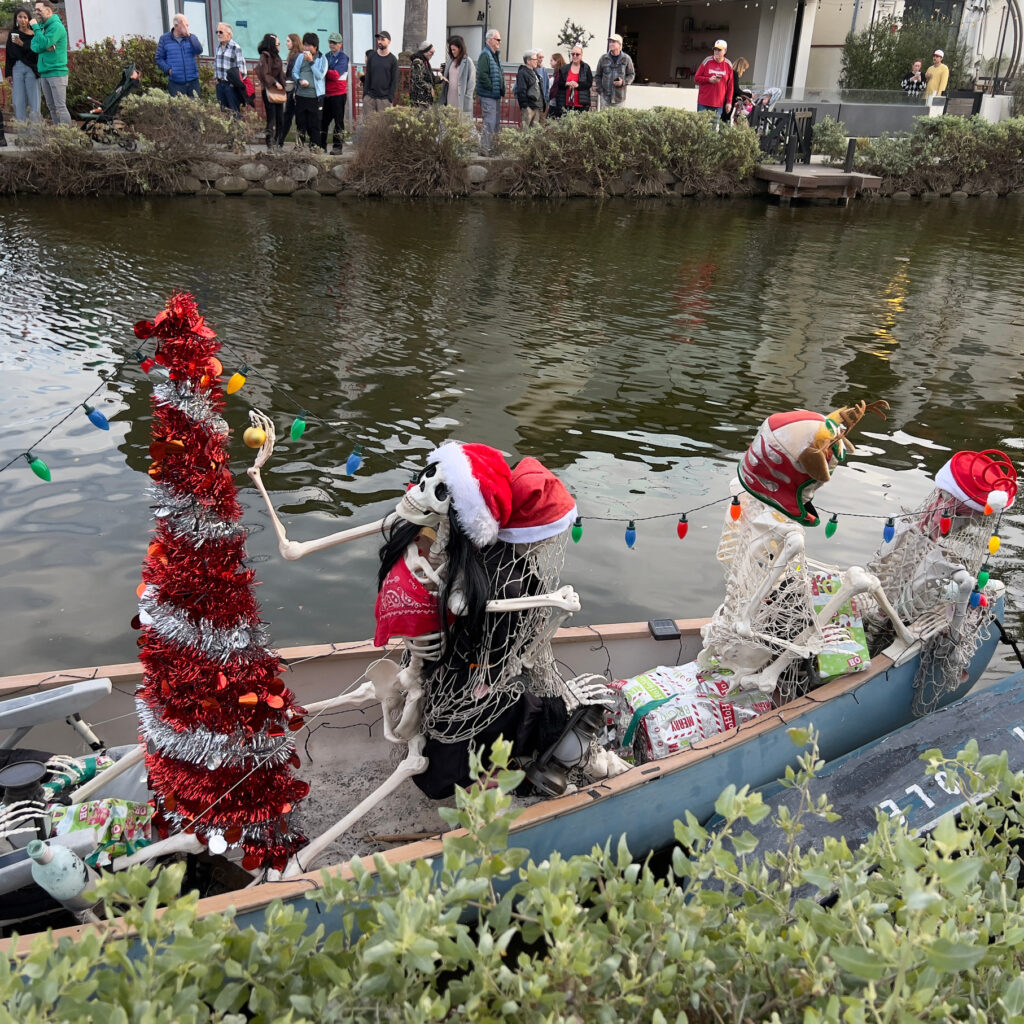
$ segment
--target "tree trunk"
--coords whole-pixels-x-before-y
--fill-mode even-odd
[[[415,51],[426,38],[427,26],[427,6],[428,0],[406,0],[402,49],[411,53]],[[436,49],[441,52],[444,48],[444,40],[432,40]]]

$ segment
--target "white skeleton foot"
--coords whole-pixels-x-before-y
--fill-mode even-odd
[[[308,870],[315,860],[341,835],[373,808],[381,802],[406,780],[425,771],[429,763],[423,752],[425,737],[418,735],[410,740],[407,756],[396,768],[395,772],[381,786],[362,801],[337,823],[319,836],[290,860],[282,875],[283,878],[292,878]]]
[[[588,776],[596,780],[610,778],[628,771],[631,766],[615,753],[594,743],[587,759],[582,766]]]

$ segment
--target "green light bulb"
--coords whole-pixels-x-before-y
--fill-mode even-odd
[[[51,482],[51,473],[49,467],[39,458],[34,456],[30,453],[25,453],[24,456],[31,470],[37,477],[46,482]]]
[[[987,563],[981,568],[978,574],[977,581],[978,590],[983,590],[989,581],[990,577],[990,574]]]
[[[838,526],[837,515],[833,514],[825,525],[825,537],[830,538],[834,536]]]
[[[571,530],[571,536],[574,543],[578,543],[582,536],[583,531],[582,520],[578,515]]]
[[[296,417],[291,426],[290,433],[291,440],[296,441],[300,439],[303,435],[307,425],[305,419],[300,415]]]

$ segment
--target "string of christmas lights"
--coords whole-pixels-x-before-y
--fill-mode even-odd
[[[289,431],[290,440],[299,441],[311,423],[329,426],[336,431],[343,423],[317,417],[292,398],[291,394],[222,342],[221,351],[232,356],[238,368],[231,374],[224,388],[226,395],[232,396],[240,392],[251,376],[257,378],[296,412]],[[731,501],[730,514],[737,521],[742,513],[738,498],[730,495],[679,511],[651,515],[609,516],[578,516],[571,530],[571,538],[576,544],[582,540],[584,520],[625,524],[624,540],[628,548],[634,548],[638,536],[637,523],[651,522],[662,519],[676,519],[676,534],[681,541],[688,535],[690,516],[727,501]],[[53,480],[50,468],[35,452],[43,441],[80,410],[97,429],[109,430],[109,422],[106,416],[89,404],[89,400],[116,378],[115,374],[104,378],[83,400],[74,403],[66,413],[27,448],[0,467],[2,473],[23,458],[38,478],[46,482]],[[367,444],[364,438],[354,434],[352,450],[345,463],[345,473],[352,477],[363,467],[367,454],[387,463],[390,467],[412,472],[408,487],[418,480],[418,470],[405,460],[397,461],[386,452]],[[824,528],[825,537],[831,539],[838,530],[840,517],[847,518],[881,520],[883,541],[888,544],[893,539],[897,520],[914,518],[914,512],[883,516],[876,513],[839,512],[831,509],[821,509],[829,517]],[[133,354],[141,369],[147,374],[164,370],[155,359],[136,347]],[[267,440],[264,432],[255,426],[244,430],[243,440],[250,448],[258,448]],[[941,533],[949,534],[956,516],[942,516]],[[215,357],[211,361],[211,369],[218,380],[224,372],[223,363]],[[991,554],[998,550],[1001,538],[993,536]],[[986,507],[986,515],[994,511]],[[997,533],[1002,512],[996,525]]]

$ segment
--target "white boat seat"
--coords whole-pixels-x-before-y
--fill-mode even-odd
[[[77,717],[82,711],[111,693],[112,684],[109,678],[98,678],[77,682],[50,690],[42,691],[8,699],[0,703],[0,732],[14,730],[0,745],[0,749],[13,749],[33,727],[64,719],[81,733],[80,725],[88,729]],[[93,745],[94,735],[91,740],[85,739]]]

